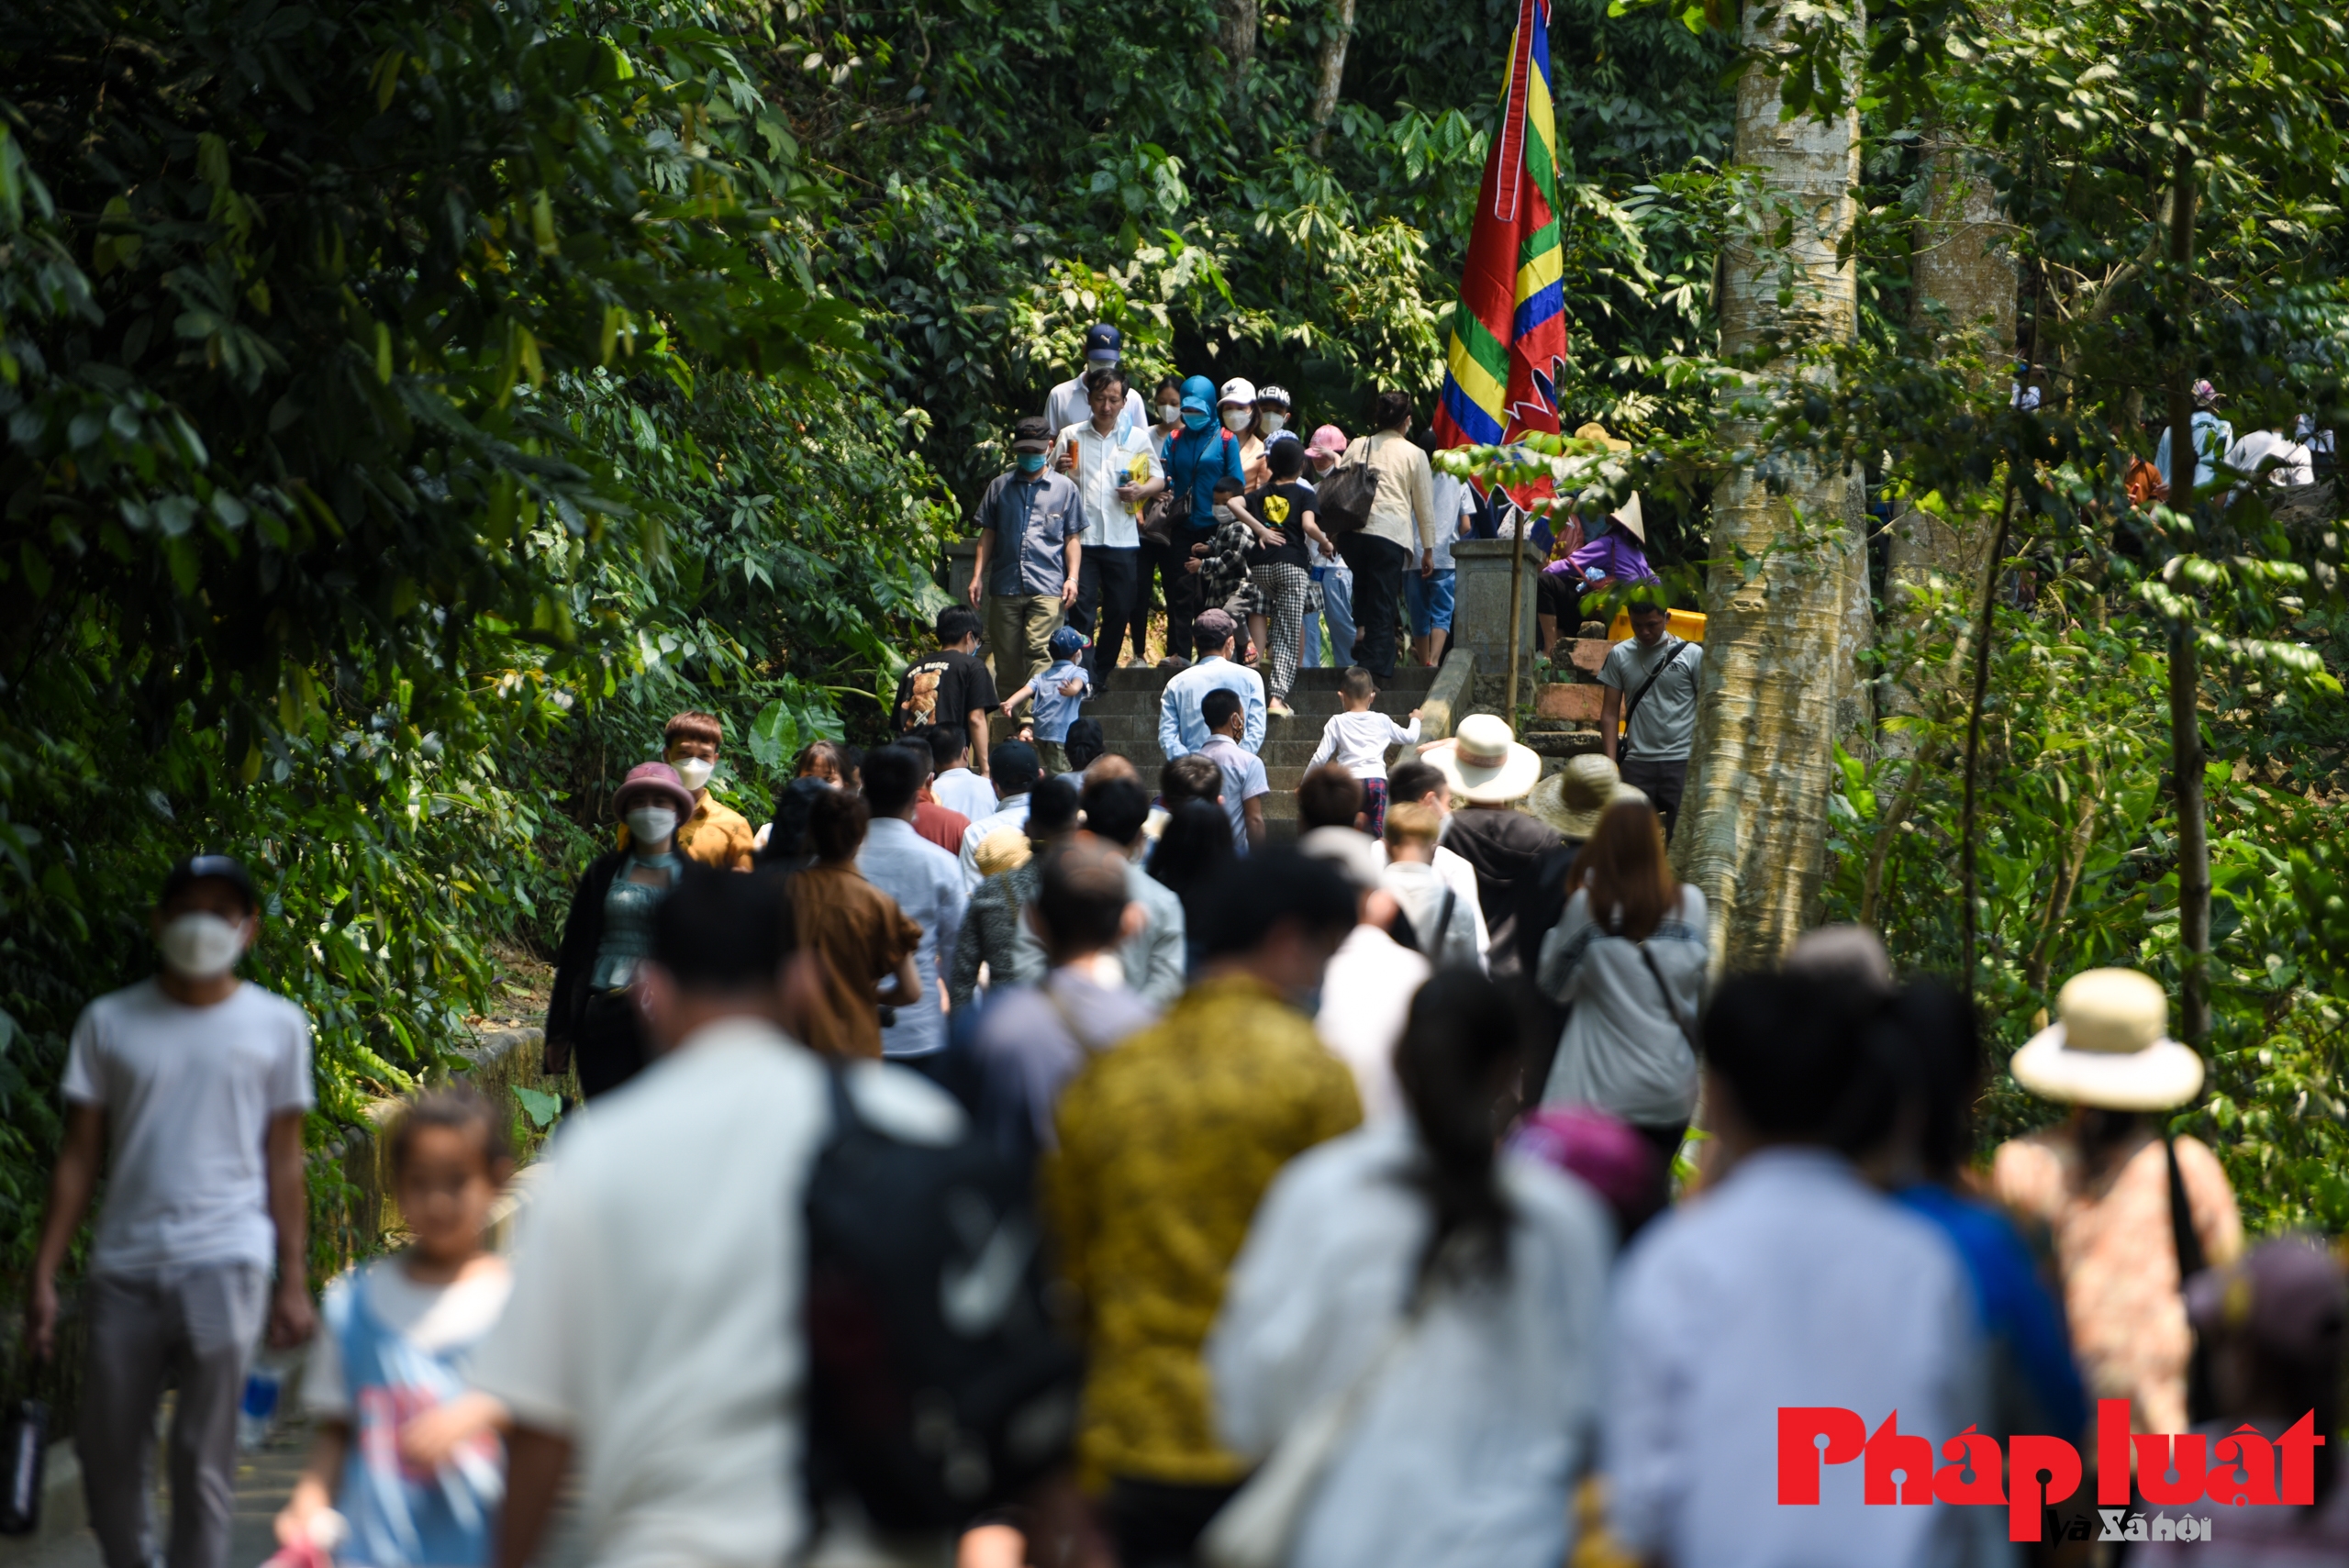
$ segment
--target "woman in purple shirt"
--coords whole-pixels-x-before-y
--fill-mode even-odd
[[[1563,578],[1567,595],[1578,601],[1582,595],[1634,583],[1660,581],[1644,555],[1644,528],[1639,495],[1633,493],[1620,509],[1603,520],[1596,536],[1564,559],[1543,567],[1543,576]],[[1562,626],[1579,618],[1578,605],[1559,618]]]

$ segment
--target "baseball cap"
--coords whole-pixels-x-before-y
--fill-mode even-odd
[[[159,906],[166,905],[199,881],[217,879],[228,883],[239,894],[248,910],[258,908],[257,892],[248,872],[236,858],[222,854],[197,851],[177,862],[168,872],[157,901]]]
[[[1074,658],[1082,653],[1087,645],[1086,639],[1082,632],[1072,627],[1063,626],[1053,632],[1049,642],[1049,649],[1054,655],[1064,658]]]
[[[1105,323],[1095,325],[1088,328],[1084,340],[1085,356],[1088,361],[1099,363],[1117,363],[1121,356],[1121,333],[1113,326]]]
[[[1210,608],[1193,618],[1194,632],[1205,631],[1220,639],[1227,639],[1236,636],[1237,627],[1230,614],[1221,608]]]
[[[1016,452],[1041,452],[1050,450],[1052,441],[1052,431],[1049,420],[1040,417],[1030,417],[1019,419],[1015,425],[1012,450]]]
[[[1256,390],[1252,383],[1245,379],[1234,377],[1222,384],[1219,400],[1222,405],[1239,404],[1252,405],[1257,399]]]
[[[1267,384],[1256,389],[1255,402],[1260,405],[1272,404],[1286,409],[1292,406],[1292,400],[1286,389],[1276,384]]]

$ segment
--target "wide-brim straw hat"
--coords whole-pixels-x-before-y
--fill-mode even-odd
[[[1616,763],[1599,753],[1587,753],[1570,759],[1563,771],[1539,781],[1524,806],[1527,813],[1570,839],[1588,839],[1607,807],[1623,802],[1646,802],[1649,797],[1638,788],[1621,783]]]
[[[1592,421],[1576,428],[1573,433],[1576,439],[1598,440],[1605,443],[1611,452],[1625,452],[1631,450],[1633,443],[1613,437],[1599,422]]]
[[[611,798],[615,817],[624,815],[626,801],[632,796],[655,798],[675,808],[681,824],[692,817],[696,809],[695,800],[674,768],[664,762],[647,762],[632,767]]]
[[[1495,715],[1475,714],[1463,719],[1455,735],[1423,747],[1420,757],[1445,776],[1451,793],[1472,805],[1504,805],[1526,797],[1540,780],[1542,762],[1538,753],[1516,741],[1511,726]]]
[[[2166,1037],[2168,1001],[2157,981],[2134,971],[2109,968],[2084,972],[2068,981],[2057,996],[2057,1021],[2025,1043],[2011,1058],[2009,1070],[2021,1086],[2047,1099],[2116,1111],[2148,1112],[2175,1108],[2195,1099],[2204,1081],[2204,1063],[2194,1049]]]

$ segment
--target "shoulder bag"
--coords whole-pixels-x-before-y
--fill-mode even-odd
[[[1322,531],[1333,540],[1364,529],[1380,492],[1382,473],[1369,462],[1369,447],[1365,437],[1360,456],[1348,455],[1317,486],[1315,512]]]
[[[1632,716],[1641,701],[1666,672],[1677,664],[1680,653],[1688,644],[1679,639],[1667,637],[1668,651],[1625,705],[1621,717],[1623,727],[1622,739],[1618,750],[1619,762],[1631,760],[1630,727]]]
[[[2208,1263],[2193,1223],[2189,1198],[2185,1186],[2174,1140],[2166,1130],[2163,1133],[2171,1223],[2182,1296],[2192,1278],[2204,1271]],[[2210,1419],[2216,1412],[2208,1344],[2202,1334],[2188,1324],[2193,1341],[2187,1370],[2187,1402],[2189,1425]]]
[[[1274,1451],[1211,1520],[1198,1540],[1198,1561],[1208,1568],[1280,1568],[1288,1561],[1302,1518],[1346,1439],[1351,1435],[1369,1396],[1411,1338],[1423,1314],[1422,1303],[1415,1302],[1352,1380],[1308,1412],[1280,1440]]]
[[[1666,982],[1645,943],[1642,941],[1635,944],[1642,961],[1658,985],[1665,1009],[1693,1053],[1702,1054],[1694,1030],[1677,1007]]]

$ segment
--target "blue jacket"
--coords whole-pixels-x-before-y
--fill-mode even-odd
[[[1201,432],[1180,428],[1167,439],[1162,458],[1170,487],[1177,495],[1188,494],[1191,503],[1187,527],[1196,532],[1204,534],[1214,528],[1213,489],[1218,481],[1225,478],[1245,484],[1238,439],[1216,422]],[[1206,377],[1194,377],[1184,383],[1185,398],[1201,397],[1212,411],[1216,403],[1216,388]]]

